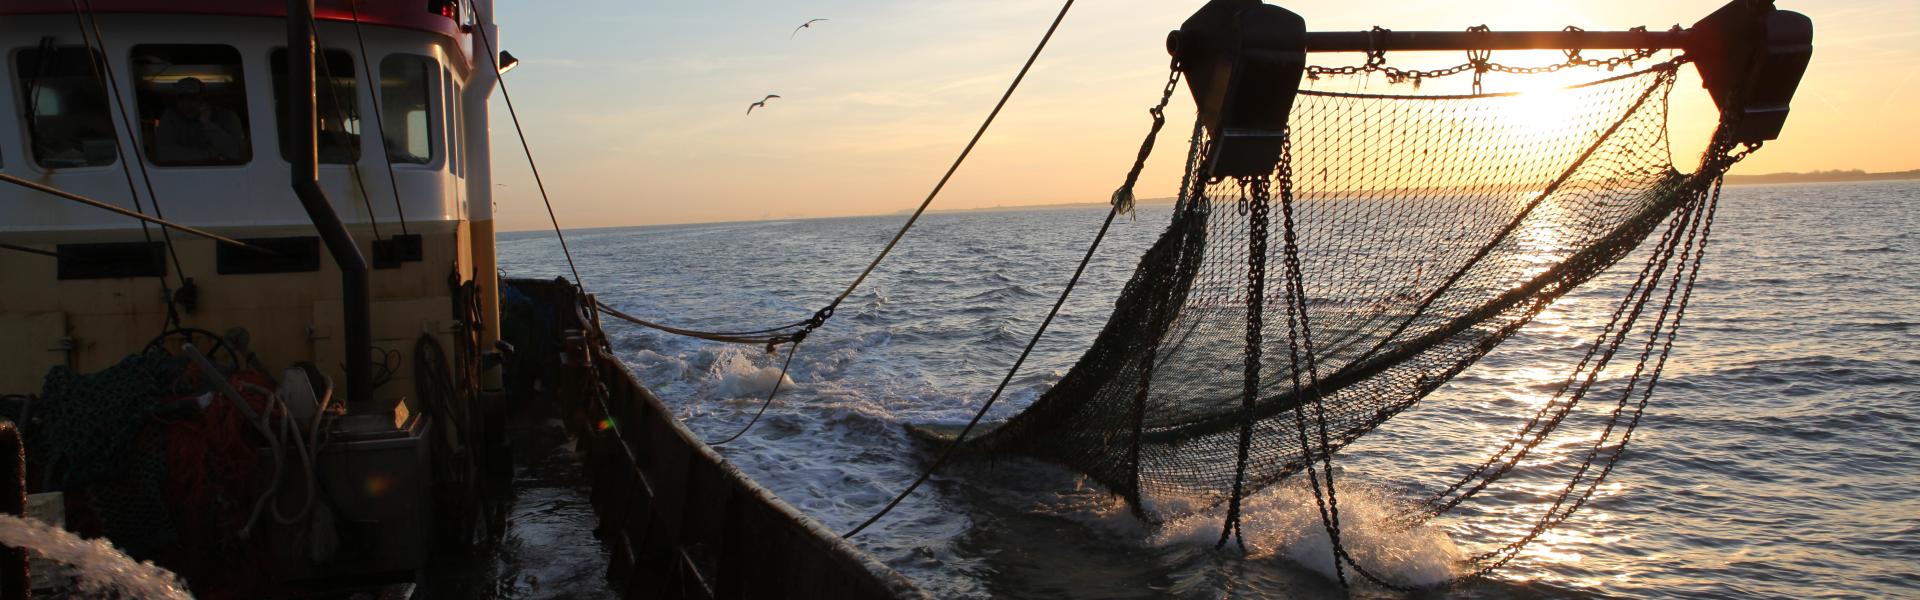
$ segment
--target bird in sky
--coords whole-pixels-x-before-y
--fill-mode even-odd
[[[765,107],[768,100],[777,98],[781,98],[781,96],[773,94],[768,94],[761,100],[750,104],[746,114],[750,115],[754,108]]]
[[[815,18],[817,19],[812,19],[795,28],[790,35],[790,39],[794,37],[802,29],[811,28],[809,27],[816,22],[827,21],[830,19],[822,18]]]

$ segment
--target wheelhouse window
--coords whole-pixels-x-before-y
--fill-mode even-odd
[[[462,129],[459,119],[459,108],[462,103],[452,74],[443,67],[443,90],[444,106],[443,115],[446,121],[446,128],[447,159],[449,172],[456,176],[460,176],[462,172],[460,162],[462,141],[460,135]]]
[[[20,105],[28,135],[31,157],[44,168],[63,168],[109,165],[116,161],[115,132],[110,115],[108,97],[101,87],[98,73],[104,73],[99,54],[83,48],[42,46],[16,53],[17,89],[21,91]]]
[[[360,140],[361,130],[355,66],[352,57],[345,51],[327,50],[315,56],[315,90],[316,114],[319,126],[317,139],[319,162],[329,164],[356,163],[360,156]],[[286,102],[287,87],[286,52],[284,48],[273,51],[270,58],[281,151],[284,159],[291,161],[294,155]]]
[[[232,46],[191,44],[155,44],[133,46],[131,54],[139,118],[145,154],[154,164],[164,166],[209,166],[245,164],[251,160],[251,146],[245,84],[240,53]]]
[[[467,154],[464,146],[468,141],[465,134],[464,95],[464,86],[457,83],[454,86],[452,109],[451,113],[454,119],[453,128],[455,132],[454,138],[463,151],[459,156],[458,167],[456,174],[463,177],[468,174]]]
[[[382,60],[380,75],[380,111],[385,147],[391,161],[397,163],[426,164],[433,158],[432,138],[436,127],[431,105],[431,95],[436,83],[432,78],[439,70],[432,58],[412,55],[391,55]]]

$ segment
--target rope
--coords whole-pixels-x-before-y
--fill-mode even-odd
[[[710,332],[671,326],[625,314],[599,303],[608,313],[634,324],[672,334],[719,342],[774,346],[789,341],[798,341],[790,336],[762,336],[758,335],[805,327],[804,332],[821,326],[835,311],[866,279],[891,252],[929,207],[967,158],[1027,75],[1073,4],[1073,0],[1067,0],[1006,90],[962,150],[925,198],[876,256],[849,285],[811,319],[788,325],[746,332]],[[502,93],[557,237],[576,281],[584,286],[561,229],[514,108],[504,79],[499,79],[498,63],[493,57],[495,50],[483,27],[476,28],[487,47]],[[1138,172],[1129,176],[1129,189]],[[1123,208],[1131,210],[1130,196]],[[1115,201],[1120,204],[1120,196],[1116,191]],[[797,332],[793,335],[804,337],[805,333]],[[482,22],[491,22],[482,15]]]
[[[162,230],[176,230],[225,244],[274,255],[272,251],[190,226],[174,223],[161,218],[151,217],[144,214],[70,192],[21,178],[10,174],[0,173],[0,182],[17,185],[64,199],[137,219],[144,223],[151,223],[162,226]]]
[[[40,255],[50,257],[59,257],[56,252],[5,243],[0,243],[0,249],[4,249],[19,252]]]
[[[1002,394],[1049,326],[1070,295],[1113,222],[1119,211],[1115,208],[1110,208],[1098,232],[1064,288],[1045,318],[1002,380],[981,407],[940,456],[907,487],[867,520],[840,536],[850,539],[887,514],[921,485],[953,456],[961,444]]]
[[[1047,30],[999,100],[963,149],[926,197],[900,229],[866,268],[855,278],[851,284],[830,303],[828,311],[838,306],[853,293],[890,253],[897,244],[916,223],[962,164],[1022,82],[1074,3],[1073,0],[1066,0]]]
[[[367,79],[373,87],[369,92],[375,100],[374,112],[375,135],[379,136],[380,145],[382,149],[381,156],[388,178],[400,227],[403,235],[410,235],[393,168],[391,153],[385,137],[383,107],[380,96],[381,92],[380,79],[375,78],[371,65],[367,60],[367,52],[356,2],[348,2],[358,49],[360,53],[359,61]],[[359,174],[356,167],[356,179]]]
[[[672,334],[718,342],[765,345],[771,353],[781,343],[792,343],[782,368],[782,381],[797,350],[799,342],[830,319],[838,308],[865,280],[890,253],[924,213],[963,163],[1013,95],[1070,10],[1074,0],[1067,0],[1003,94],[972,137],[924,200],[866,268],[830,303],[807,320],[784,326],[745,332],[708,332],[670,326],[631,316],[596,301],[597,306],[612,315],[630,323]],[[1115,193],[1115,212],[1131,209],[1131,189],[1141,167],[1137,162],[1125,185]],[[708,445],[717,445],[731,442],[747,432],[759,419],[779,391],[781,382],[777,381],[771,392],[748,424],[733,435]],[[1163,120],[1160,113],[1167,102],[1165,97],[1154,110],[1155,124],[1139,157],[1143,163]],[[874,517],[875,521],[918,486],[917,482]],[[554,228],[565,252],[565,241],[555,219]],[[1164,96],[1170,97],[1177,76],[1175,72]],[[553,214],[550,200],[547,206],[551,219]],[[1127,202],[1121,203],[1122,191],[1126,193]],[[530,166],[533,161],[530,149],[527,154]],[[526,148],[524,133],[521,134],[522,147]],[[567,253],[569,265],[573,269],[572,257]],[[513,107],[509,96],[507,100],[510,113]],[[506,97],[505,82],[501,81],[502,91]],[[543,202],[548,197],[542,185]],[[573,271],[577,281],[579,277],[577,269]],[[514,124],[519,132],[517,116]],[[489,53],[494,52],[489,41]],[[534,171],[538,184],[537,166]],[[790,333],[777,333],[796,329]]]
[[[706,332],[680,328],[652,322],[625,313],[597,300],[597,307],[604,313],[630,323],[678,335],[725,343],[774,346],[785,343],[796,342],[805,335],[797,332],[777,335],[757,335],[782,331],[789,328],[806,326],[810,321],[805,321],[792,325],[760,331],[725,333]]]
[[[824,308],[817,312],[813,319],[791,325],[744,333],[706,332],[662,325],[651,321],[628,317],[629,322],[669,333],[714,341],[734,341],[721,338],[772,332],[798,327],[802,324],[818,322],[812,326],[817,329],[862,284],[897,245],[930,206],[971,153],[1015,92],[1064,19],[1074,1],[1067,0],[1001,97],[945,172],[907,220],[855,279]],[[1130,212],[1132,203],[1130,194],[1123,200],[1119,191],[1115,191],[1114,202],[1122,207],[1122,212]],[[1138,176],[1137,171],[1131,174],[1122,190],[1130,190],[1132,183]],[[758,344],[767,340],[751,339],[737,342]],[[547,207],[551,218],[552,210],[550,202]],[[508,104],[511,113],[512,105],[509,97]],[[542,187],[543,201],[547,195]],[[569,254],[568,260],[571,268],[572,260]],[[506,90],[502,81],[503,97]],[[564,250],[565,242],[562,236],[561,241]],[[525,147],[524,133],[521,144]],[[537,168],[534,174],[538,183]],[[557,222],[554,230],[559,233]]]
[[[1051,324],[1079,281],[1115,219],[1123,210],[1119,203],[1110,206],[1101,226],[1054,304],[1001,381],[966,425],[935,461],[916,478],[911,484],[865,521],[840,536],[851,539],[889,513],[926,481],[955,454],[967,437],[1001,396]],[[1165,89],[1158,105],[1149,111],[1155,121],[1143,144],[1143,151],[1138,154],[1135,165],[1130,172],[1137,173],[1150,154],[1151,148],[1164,120],[1163,110],[1177,86],[1170,83]],[[1130,196],[1132,183],[1136,178],[1129,175],[1128,182],[1115,193],[1117,198],[1122,192]],[[1169,78],[1177,83],[1178,73],[1177,69]],[[1053,25],[1058,26],[1058,16]],[[1065,14],[1064,6],[1061,15]]]
[[[753,427],[765,412],[777,394],[786,378],[788,371],[799,345],[798,341],[794,341],[789,348],[787,357],[784,361],[779,374],[767,397],[762,403],[752,418],[743,426],[733,434],[723,439],[705,442],[710,446],[716,446],[729,443],[741,437]]]
[[[329,97],[333,99],[337,115],[342,121],[346,120],[347,103],[343,101],[331,68],[326,46],[320,34],[317,17],[309,15],[309,23],[313,32],[313,40],[316,51],[316,69],[325,81],[325,86]],[[346,162],[365,210],[375,239],[385,239],[379,231],[377,218],[373,211],[364,176],[356,161]],[[369,71],[369,84],[378,86],[379,80],[372,79]],[[362,46],[361,64],[365,67],[364,46]],[[385,145],[382,139],[382,155],[385,156]],[[388,169],[390,178],[393,173]],[[378,107],[376,102],[376,115]],[[357,97],[353,100],[357,103]]]
[[[575,283],[584,289],[585,285],[576,266],[552,205],[549,194],[546,189],[515,109],[506,83],[499,68],[498,53],[487,33],[485,24],[493,23],[490,16],[479,13],[480,9],[477,4],[469,7],[476,12],[483,25],[473,28],[478,34],[488,52],[486,59],[495,76],[535,182],[549,216],[552,226],[574,278]]]
[[[87,60],[92,74],[104,92],[110,94],[130,140],[135,136],[132,119],[118,88],[117,78],[113,72],[111,62],[95,58],[104,56],[106,45],[90,0],[70,0],[85,49],[88,53]],[[142,234],[145,241],[151,244],[152,236],[144,217],[144,208],[132,179],[132,165],[139,164],[140,176],[148,196],[155,204],[155,217],[164,218],[159,199],[144,162],[137,156],[128,154],[119,134],[119,127],[115,127],[113,138],[117,155],[121,162],[121,170],[136,208],[142,219]],[[160,280],[168,316],[162,330],[179,325],[179,314],[174,292],[163,275]],[[161,233],[177,277],[182,278],[182,288],[191,287],[191,282],[187,280],[169,231],[163,227]],[[95,44],[101,48],[95,55]]]

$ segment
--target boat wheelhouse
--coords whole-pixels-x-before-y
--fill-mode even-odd
[[[66,525],[178,570],[196,587],[256,598],[261,579],[323,590],[364,583],[420,581],[436,551],[465,548],[501,533],[511,492],[510,410],[563,415],[589,465],[601,540],[616,555],[608,577],[629,596],[735,597],[776,588],[801,597],[889,597],[915,594],[911,584],[753,483],[690,433],[612,356],[588,295],[566,281],[514,280],[520,323],[502,323],[487,139],[489,99],[511,59],[497,49],[490,2],[469,0],[313,1],[21,0],[0,7],[0,293],[0,417],[21,422],[28,456],[16,469],[29,492],[64,494]],[[239,471],[160,476],[156,469],[180,467],[176,435],[238,451]],[[133,501],[195,522],[153,536],[166,518],[117,523],[119,481],[147,481]],[[139,408],[109,416],[121,429],[70,416],[105,399]],[[141,381],[148,356],[171,374],[163,390]],[[501,341],[503,329],[517,330],[522,354]],[[76,477],[82,465],[115,478]]]
[[[321,3],[313,15],[313,83],[306,87],[288,59],[309,49],[289,46],[288,6],[272,2],[105,0],[77,3],[29,0],[0,6],[1,109],[10,119],[0,130],[0,173],[222,236],[238,244],[206,239],[22,186],[0,186],[0,286],[0,330],[9,333],[0,368],[0,393],[38,393],[50,369],[96,373],[148,348],[176,350],[193,343],[224,368],[276,370],[295,364],[311,366],[314,382],[338,381],[350,406],[329,403],[324,385],[299,412],[309,424],[317,411],[343,413],[337,439],[319,454],[309,481],[327,489],[340,526],[338,548],[302,553],[277,543],[274,570],[283,579],[411,572],[425,564],[435,525],[436,494],[456,493],[446,483],[475,480],[473,459],[460,460],[466,473],[434,476],[447,454],[473,454],[485,443],[457,437],[480,429],[476,407],[500,394],[499,360],[478,364],[499,333],[485,110],[496,72],[476,38],[476,10],[462,2]],[[351,284],[343,285],[342,250],[365,256],[369,348],[354,350]],[[314,162],[313,180],[344,235],[332,240],[290,184],[305,160]],[[440,350],[440,364],[424,366],[409,357],[423,344]],[[311,89],[312,118],[288,99]],[[423,406],[435,390],[451,410]],[[273,533],[286,538],[301,528],[282,522]],[[457,413],[460,419],[418,417],[433,411]],[[375,381],[355,382],[361,364]]]
[[[6,53],[0,107],[11,119],[0,138],[0,172],[241,240],[271,254],[159,229],[137,220],[21,187],[0,187],[0,232],[10,244],[57,253],[0,252],[0,304],[0,321],[27,336],[8,346],[0,390],[33,392],[50,366],[92,371],[109,366],[167,329],[247,327],[253,352],[280,361],[309,361],[343,381],[340,276],[289,182],[294,169],[287,111],[285,7],[272,2],[200,2],[187,9],[166,1],[104,0],[79,13],[66,1],[26,1],[0,8],[0,46]],[[494,278],[494,260],[486,124],[494,71],[475,59],[474,12],[457,2],[324,3],[317,10],[318,184],[370,263],[376,340],[409,342],[430,329],[451,346],[450,283],[477,286],[484,324],[496,322]],[[383,386],[375,395],[394,403],[408,386]],[[482,342],[497,339],[497,328],[488,327]]]

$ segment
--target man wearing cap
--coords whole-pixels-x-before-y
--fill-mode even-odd
[[[162,115],[155,130],[155,162],[170,164],[226,164],[244,162],[250,155],[245,130],[239,117],[232,110],[211,104],[205,99],[203,82],[193,77],[185,77],[173,84],[174,102]]]

